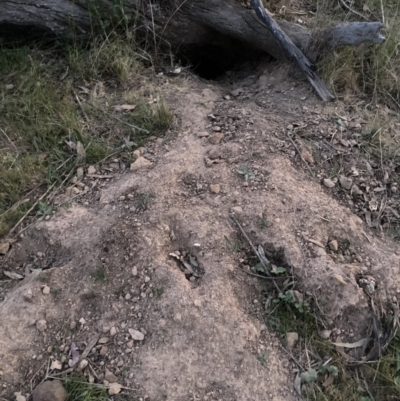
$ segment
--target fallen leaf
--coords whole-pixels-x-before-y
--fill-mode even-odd
[[[347,283],[341,275],[337,274],[333,275],[333,278],[337,280],[340,283],[344,285],[347,285]]]
[[[325,247],[320,241],[308,238],[308,241],[322,248],[326,248]]]
[[[338,347],[347,348],[353,349],[351,348],[357,348],[362,346],[366,343],[367,339],[368,338],[365,338],[353,343],[344,343],[340,342],[334,343],[332,344]]]
[[[4,255],[9,251],[11,244],[9,241],[5,241],[7,242],[0,243],[0,255]]]
[[[133,110],[137,107],[136,105],[124,104],[122,105],[117,105],[113,106],[114,110],[117,111],[129,111]]]
[[[14,272],[10,272],[5,270],[4,269],[3,274],[6,276],[12,279],[17,280],[23,279],[25,277],[22,275]]]
[[[322,386],[325,388],[327,388],[331,386],[332,385],[334,381],[334,377],[333,375],[329,375],[327,379],[323,382]]]

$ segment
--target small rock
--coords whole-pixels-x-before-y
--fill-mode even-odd
[[[336,185],[335,184],[331,179],[327,178],[323,180],[323,184],[328,188],[332,188]]]
[[[218,149],[213,149],[210,151],[208,156],[210,160],[215,160],[221,157],[222,154],[220,150]]]
[[[291,124],[290,123],[287,127],[288,132],[289,131],[292,131],[294,128],[295,127]]]
[[[133,340],[138,341],[143,341],[144,339],[144,334],[137,330],[133,329],[128,329],[128,331],[131,336]]]
[[[342,175],[340,175],[339,180],[340,183],[343,188],[347,190],[350,190],[352,185],[352,179],[346,177]]]
[[[104,377],[109,383],[113,383],[117,382],[118,378],[110,371],[107,369],[106,368]]]
[[[289,332],[287,333],[286,334],[286,343],[288,348],[291,349],[294,347],[298,340],[298,333],[294,332]]]
[[[211,184],[210,187],[211,192],[215,193],[216,194],[220,193],[221,189],[220,185],[218,184]]]
[[[121,196],[117,199],[120,201],[125,201],[126,197],[122,195],[123,196]]]
[[[78,167],[77,170],[76,175],[78,179],[81,179],[82,178],[84,174],[84,170],[83,167]]]
[[[214,145],[216,145],[220,143],[223,139],[225,135],[223,134],[225,133],[216,133],[209,138],[209,142]]]
[[[359,185],[353,184],[351,188],[352,195],[353,194],[357,196],[358,195],[363,195],[363,194],[362,190],[357,186]]]
[[[77,325],[76,321],[72,321],[70,324],[70,329],[73,330],[75,329]]]
[[[138,273],[137,266],[134,266],[132,269],[132,274],[133,276],[137,276]]]
[[[197,134],[199,138],[200,137],[208,137],[209,135],[209,133],[207,132],[201,132]]]
[[[236,207],[232,207],[231,210],[234,213],[239,215],[243,213],[243,211],[242,207],[238,206],[234,206]]]
[[[23,294],[23,298],[24,300],[29,302],[32,301],[33,295],[32,291],[33,290],[29,289]]]
[[[221,127],[217,126],[215,126],[211,129],[215,132],[217,132],[221,131]]]
[[[86,324],[86,322],[84,318],[82,317],[79,321],[79,322],[82,326]]]
[[[145,276],[144,280],[146,284],[147,283],[151,280],[150,277],[146,276]]]
[[[330,336],[332,332],[331,330],[322,330],[321,332],[320,330],[319,336],[323,339],[329,339]]]
[[[194,299],[194,305],[199,308],[202,306],[201,300],[196,299],[195,301]]]
[[[14,394],[16,398],[16,401],[26,401],[26,397],[24,396],[22,396],[21,392],[18,392],[14,393]]]
[[[135,162],[131,164],[130,169],[131,171],[135,171],[142,168],[151,166],[152,164],[152,162],[141,156],[137,158]]]
[[[310,164],[314,164],[314,160],[312,155],[310,151],[307,149],[303,148],[301,151],[302,158],[308,163]]]
[[[96,172],[96,168],[92,165],[90,166],[89,166],[87,171],[89,175],[95,174]]]
[[[45,295],[49,295],[50,293],[50,287],[49,287],[46,285],[45,284],[42,290],[42,293]]]
[[[102,337],[98,340],[98,344],[106,344],[109,340],[109,338],[107,337]]]
[[[134,343],[132,339],[131,341],[130,341],[127,343],[127,347],[131,349],[132,347],[133,349]]]
[[[33,401],[64,401],[67,397],[67,392],[62,384],[60,380],[55,380],[51,381],[47,381],[43,382],[38,386],[34,390],[32,393]]]
[[[122,386],[120,384],[116,383],[112,383],[109,388],[108,391],[109,395],[115,395],[120,393],[122,388]]]
[[[53,360],[50,367],[51,370],[61,370],[62,368],[62,364],[61,362],[57,360]]]
[[[79,364],[78,369],[79,371],[83,371],[88,365],[89,363],[87,359],[83,359]]]
[[[42,332],[46,330],[47,328],[47,324],[46,320],[42,319],[41,319],[36,322],[36,327],[38,331]]]
[[[328,244],[330,249],[334,251],[338,251],[338,241],[336,240],[331,240]]]
[[[111,327],[110,332],[110,336],[112,337],[116,335],[117,333],[117,331],[115,327],[113,327],[115,326]]]
[[[100,350],[100,355],[103,356],[107,355],[108,351],[108,347],[106,346],[102,346]]]

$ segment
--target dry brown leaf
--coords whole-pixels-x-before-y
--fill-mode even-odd
[[[5,241],[7,242],[0,243],[0,253],[1,255],[5,255],[9,250],[11,246],[11,243],[9,241]]]
[[[325,388],[327,388],[331,386],[332,385],[334,381],[334,377],[333,375],[329,375],[327,379],[323,382],[322,386]]]

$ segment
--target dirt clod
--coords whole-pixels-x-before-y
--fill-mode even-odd
[[[64,387],[60,380],[54,380],[52,381],[46,381],[37,386],[32,393],[33,401],[64,401],[67,397],[67,392]]]

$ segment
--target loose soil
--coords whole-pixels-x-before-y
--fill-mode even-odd
[[[86,372],[101,382],[106,368],[114,373],[131,399],[170,400],[295,400],[293,363],[283,349],[279,338],[263,324],[265,291],[272,291],[270,284],[249,275],[247,245],[229,214],[233,211],[254,244],[273,252],[281,249],[289,273],[297,277],[299,290],[315,298],[333,338],[359,340],[369,328],[370,298],[359,285],[360,276],[376,282],[375,302],[384,312],[389,303],[396,302],[400,290],[399,265],[399,245],[386,234],[370,226],[378,219],[380,228],[386,222],[382,208],[373,208],[373,199],[379,206],[383,192],[394,210],[398,204],[397,192],[385,188],[395,188],[398,181],[391,166],[376,165],[359,150],[359,140],[363,125],[362,117],[338,103],[324,105],[317,100],[305,83],[297,83],[281,65],[269,64],[253,74],[232,75],[218,86],[184,74],[174,79],[159,75],[154,78],[181,125],[161,138],[151,138],[139,154],[152,164],[130,172],[117,159],[99,168],[98,175],[114,170],[112,179],[84,177],[82,183],[90,188],[50,218],[24,232],[2,261],[3,269],[26,275],[18,285],[5,291],[0,306],[0,396],[6,397],[17,391],[28,393],[48,372],[50,360],[59,360],[67,370],[71,343],[75,343],[81,351],[98,335],[101,339],[88,356],[91,368]],[[336,181],[332,169],[339,159],[339,173],[357,185],[358,191],[344,189]],[[186,270],[172,253],[196,258],[198,267],[194,274]],[[144,341],[133,341],[128,329],[138,330],[144,334]],[[286,134],[286,129],[297,134],[295,141],[304,163]],[[247,182],[239,171],[244,165],[251,173]],[[235,253],[230,244],[240,242],[243,249]],[[330,189],[322,182],[329,177],[335,185]],[[267,354],[266,363],[261,363],[259,356]],[[44,285],[50,288],[50,294],[43,294]],[[337,248],[327,245],[337,240]],[[374,174],[383,169],[387,174]],[[381,185],[385,191],[375,191]]]

